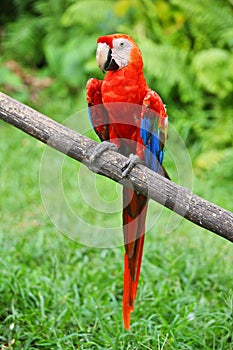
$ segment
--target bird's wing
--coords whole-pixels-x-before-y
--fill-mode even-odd
[[[88,80],[86,87],[86,96],[88,104],[88,112],[91,123],[96,133],[102,142],[103,141],[108,141],[109,139],[109,117],[107,112],[105,108],[104,107],[102,100],[101,89],[102,81],[94,78],[92,78]]]
[[[145,147],[144,156],[145,162],[148,167],[156,172],[160,172],[163,160],[164,154],[164,147],[167,136],[168,120],[165,107],[159,95],[155,91],[148,89],[147,93],[143,101],[142,114],[141,112],[140,135],[141,139]]]

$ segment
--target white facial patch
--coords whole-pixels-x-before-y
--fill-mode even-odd
[[[113,58],[119,67],[120,68],[126,67],[129,61],[130,53],[130,52],[132,48],[132,43],[128,40],[124,38],[118,38],[113,40],[112,58]]]

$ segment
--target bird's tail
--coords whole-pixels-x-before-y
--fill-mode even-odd
[[[148,199],[143,195],[138,193],[132,189],[124,187],[123,190],[123,220],[124,242],[125,246],[124,267],[124,281],[123,304],[123,312],[124,326],[127,331],[130,327],[130,314],[134,309],[134,302],[136,297],[140,273],[145,231],[145,223]]]

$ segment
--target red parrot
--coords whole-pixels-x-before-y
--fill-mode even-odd
[[[168,119],[165,107],[159,95],[147,86],[143,71],[143,62],[140,50],[131,37],[125,34],[112,34],[112,35],[98,37],[96,57],[99,68],[106,73],[103,80],[92,78],[87,81],[86,92],[90,119],[95,131],[103,143],[101,143],[93,158],[108,148],[116,149],[125,156],[129,156],[129,160],[123,170],[123,176],[127,176],[131,169],[139,160],[154,171],[168,176],[162,165],[165,141],[167,136]],[[143,249],[145,230],[145,224],[148,201],[147,197],[128,187],[123,186],[123,227],[125,251],[124,260],[124,277],[123,310],[124,327],[128,330],[130,326],[130,314],[134,309],[134,303],[137,292]]]

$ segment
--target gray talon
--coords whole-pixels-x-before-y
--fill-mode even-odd
[[[117,151],[117,146],[113,143],[107,141],[103,141],[97,145],[89,159],[90,167],[91,169],[96,171],[99,170],[95,164],[94,164],[96,159],[104,152],[107,150]]]
[[[122,168],[122,177],[126,177],[130,172],[136,164],[140,163],[141,161],[139,157],[140,156],[138,156],[134,154],[130,154],[128,159],[125,163]]]

